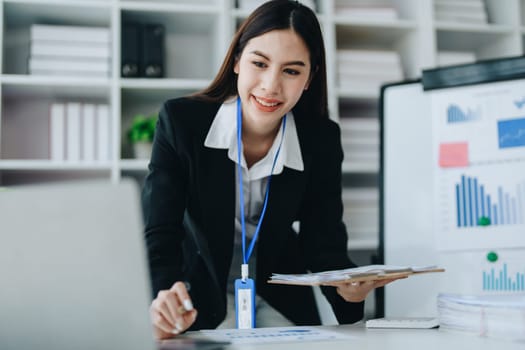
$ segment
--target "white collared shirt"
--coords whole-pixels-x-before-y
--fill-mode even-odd
[[[283,134],[282,125],[267,155],[248,169],[243,153],[241,160],[243,175],[243,180],[245,220],[247,237],[253,237],[263,205],[267,183],[271,170],[273,161]],[[237,141],[237,109],[236,98],[223,103],[219,109],[207,135],[204,145],[209,148],[228,149],[228,157],[238,165],[237,152],[238,148]],[[285,130],[281,149],[273,171],[274,175],[280,174],[285,166],[302,172],[304,168],[293,112],[288,112]],[[236,241],[238,241],[241,231],[240,217],[238,172],[236,169],[236,206],[235,223]]]

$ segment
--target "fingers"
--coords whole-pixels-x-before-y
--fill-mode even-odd
[[[338,285],[337,290],[338,294],[344,299],[349,302],[360,302],[365,300],[369,292],[374,289],[374,281],[367,281],[357,282],[352,282],[344,283]]]
[[[179,305],[178,313],[185,313],[180,311],[189,311],[193,310],[193,305],[190,297],[188,293],[187,286],[185,283],[181,282],[177,282],[172,286],[171,291],[175,292],[178,296],[180,298],[178,299],[182,301],[182,310]]]
[[[376,288],[382,287],[390,283],[399,279],[406,278],[406,276],[389,279],[372,280],[364,281],[356,281],[340,283],[335,283],[331,285],[337,288],[337,293],[347,301],[350,302],[360,302],[365,300],[370,291]]]
[[[174,330],[173,321],[166,320],[166,317],[161,313],[163,312],[156,312],[152,310],[156,307],[154,307],[152,302],[151,313],[151,318],[154,326],[162,333],[166,334],[166,336],[160,338],[163,338],[168,337],[173,335],[173,328]],[[156,302],[155,300],[154,303]]]
[[[156,299],[152,303],[150,307],[150,311],[152,322],[154,326],[157,338],[162,339],[172,337],[188,329],[196,321],[197,312],[194,307],[185,284],[181,282],[177,282],[168,290],[164,290],[159,292]]]

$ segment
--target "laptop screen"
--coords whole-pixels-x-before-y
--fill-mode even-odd
[[[138,189],[132,181],[124,181],[118,184],[106,182],[80,182],[61,184],[12,187],[0,193],[0,328],[0,346],[3,350],[18,349],[135,349],[146,350],[155,348],[148,310],[151,299]]]

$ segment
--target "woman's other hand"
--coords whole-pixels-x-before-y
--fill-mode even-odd
[[[197,315],[197,310],[194,308],[186,286],[183,282],[177,282],[168,290],[159,291],[158,295],[152,302],[150,308],[150,314],[154,329],[155,337],[160,340],[173,337],[185,331],[195,322]]]

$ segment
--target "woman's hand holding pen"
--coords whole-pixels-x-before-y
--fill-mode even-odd
[[[150,313],[154,328],[155,337],[158,339],[164,339],[174,337],[187,329],[195,322],[197,315],[197,310],[194,308],[185,283],[181,282],[177,282],[168,290],[163,290],[158,293],[157,298],[152,301],[150,308]]]
[[[350,302],[360,302],[365,300],[369,292],[376,288],[382,287],[389,283],[402,278],[407,278],[405,277],[396,277],[398,278],[375,280],[364,281],[358,282],[351,282],[337,283],[329,284],[337,288],[337,292],[345,301]]]

